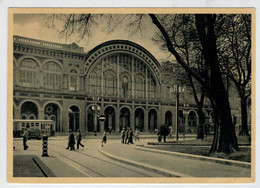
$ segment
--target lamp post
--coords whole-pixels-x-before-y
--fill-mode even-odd
[[[94,135],[96,135],[97,129],[97,119],[99,115],[100,111],[100,106],[97,105],[97,101],[99,101],[99,97],[98,96],[94,97],[96,96],[92,97],[92,98],[95,103],[91,108],[93,112],[94,110]]]
[[[184,87],[182,87],[178,85],[173,85],[173,89],[171,86],[170,91],[170,92],[176,94],[176,130],[175,128],[176,132],[176,139],[178,142],[179,133],[178,135],[179,129],[179,95],[182,93],[184,93]]]
[[[183,117],[184,115],[185,117],[184,116],[185,120],[183,126],[183,140],[185,140],[186,128],[186,122],[187,124],[186,120],[187,121],[186,117],[188,115],[188,111],[185,110],[183,113]],[[189,105],[188,104],[184,104],[184,106],[186,109]]]

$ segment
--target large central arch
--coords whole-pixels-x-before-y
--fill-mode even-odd
[[[145,49],[139,45],[129,41],[121,40],[112,40],[104,43],[96,47],[87,54],[85,64],[85,72],[87,93],[92,96],[97,95],[116,97],[148,99],[154,99],[158,97],[158,94],[160,82],[160,65],[154,57]]]
[[[141,46],[135,43],[125,40],[111,40],[113,41],[108,41],[101,44],[96,47],[89,52],[86,57],[85,66],[85,74],[88,75],[94,64],[100,59],[105,56],[109,54],[118,53],[123,53],[128,54],[134,56],[142,61],[148,66],[150,71],[151,71],[155,78],[157,83],[160,84],[160,65],[153,55],[151,53]]]

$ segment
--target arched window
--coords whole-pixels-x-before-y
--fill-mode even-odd
[[[151,98],[155,98],[156,96],[156,83],[154,79],[152,79],[151,82]]]
[[[121,71],[131,71],[131,61],[132,57],[126,54],[119,54],[119,66]]]
[[[77,71],[73,69],[73,70],[70,71],[69,84],[70,84],[69,87],[70,91],[78,91],[78,78]]]
[[[45,64],[43,68],[44,72],[44,87],[45,89],[54,90],[59,90],[61,89],[62,81],[61,77],[62,71],[61,67],[56,63],[54,62],[49,62]]]
[[[35,60],[29,58],[22,60],[20,67],[20,82],[21,86],[26,87],[31,87],[38,88],[40,84],[39,77],[39,70],[40,68],[38,64]]]
[[[135,91],[136,97],[140,98],[144,98],[145,96],[145,88],[146,90],[145,84],[145,80],[143,76],[139,75],[138,75],[136,76],[135,77]]]
[[[99,77],[97,73],[93,72],[92,72],[89,77],[89,90],[90,94],[100,94],[101,92],[101,74]]]
[[[120,74],[120,96],[123,97],[127,97],[131,96],[131,89],[132,85],[131,87],[132,84],[130,75],[125,75],[124,72],[121,76]]]
[[[111,72],[112,71],[108,71],[104,73],[104,89],[105,95],[109,96],[116,95],[117,93],[117,87],[116,87],[117,85],[116,81],[117,83],[116,75]]]

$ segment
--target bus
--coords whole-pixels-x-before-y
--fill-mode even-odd
[[[43,134],[44,135],[49,136],[54,136],[55,134],[55,122],[52,120],[48,120],[22,119],[14,119],[13,122],[13,137],[21,137],[23,134],[25,129],[27,129],[28,135],[28,139],[34,138],[38,139],[42,139]]]

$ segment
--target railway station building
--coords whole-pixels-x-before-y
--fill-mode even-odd
[[[176,129],[176,95],[174,92],[174,80],[169,84],[169,78],[172,73],[165,69],[162,62],[158,62],[154,56],[143,47],[130,41],[122,40],[114,40],[105,42],[97,46],[90,51],[85,52],[83,48],[74,43],[70,44],[62,44],[22,37],[20,36],[13,36],[13,111],[14,119],[33,119],[46,120],[50,119],[56,122],[56,134],[68,133],[69,128],[76,132],[79,128],[82,132],[101,132],[105,130],[109,130],[115,132],[127,127],[134,129],[138,128],[142,132],[152,132],[162,124],[166,124]],[[198,124],[198,117],[191,89],[182,87],[179,97],[179,114],[180,126],[185,126],[186,132],[195,132]],[[213,119],[213,113],[209,102],[206,98],[203,112],[206,120],[212,123]],[[233,113],[239,115],[238,106],[239,102],[239,98],[233,95],[230,101],[233,106]],[[104,115],[106,119],[102,124],[98,119],[99,115]]]

